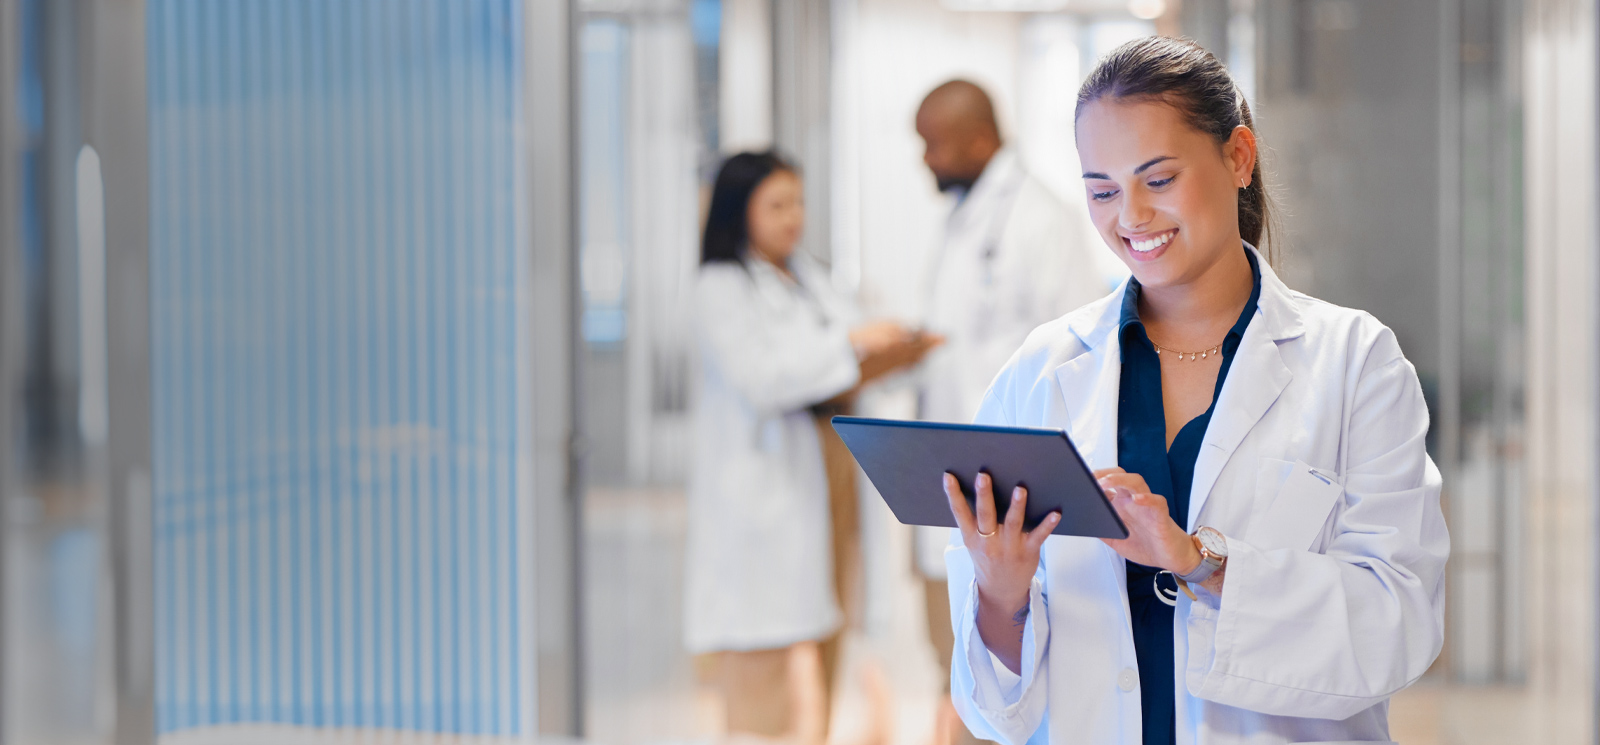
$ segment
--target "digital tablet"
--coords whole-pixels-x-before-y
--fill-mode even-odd
[[[1029,491],[1023,525],[1030,530],[1050,512],[1060,510],[1062,518],[1052,534],[1122,539],[1129,533],[1066,434],[1062,430],[952,424],[836,416],[830,421],[897,519],[905,524],[947,527],[958,526],[941,487],[942,472],[954,473],[970,504],[975,505],[973,483],[978,472],[987,472],[993,481],[997,518],[1003,522],[1014,486],[1021,485]]]

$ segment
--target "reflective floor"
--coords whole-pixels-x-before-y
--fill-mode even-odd
[[[6,595],[4,606],[7,706],[3,741],[31,745],[84,745],[106,741],[111,725],[109,670],[103,652],[108,629],[102,626],[109,595],[102,536],[86,506],[82,489],[38,483],[4,503]]]
[[[588,499],[589,702],[590,742],[599,745],[669,745],[716,742],[720,737],[721,704],[714,692],[696,683],[695,660],[681,651],[684,506],[681,490],[593,490]],[[58,517],[62,494],[20,500],[10,513],[7,565],[13,600],[7,609],[8,647],[22,654],[6,669],[20,714],[6,723],[12,742],[49,745],[99,742],[109,713],[96,710],[93,624],[71,621],[94,617],[99,549],[84,521]],[[874,569],[865,629],[848,637],[844,678],[836,705],[830,741],[833,745],[931,745],[940,675],[927,641],[919,585],[908,570],[908,533],[869,509],[866,560]],[[1507,745],[1534,742],[1577,742],[1585,725],[1582,702],[1543,698],[1525,688],[1459,687],[1426,680],[1396,697],[1391,708],[1392,735],[1405,745]],[[394,733],[306,733],[269,726],[190,731],[162,738],[163,745],[209,742],[251,743],[312,742],[493,742],[494,738],[442,738]]]
[[[589,617],[590,741],[612,745],[713,741],[720,733],[721,703],[715,692],[696,683],[696,661],[682,651],[682,582],[684,507],[681,490],[596,490],[589,493],[587,505],[587,561]],[[899,572],[868,572],[872,577],[893,576],[888,582],[869,588],[866,628],[847,637],[830,741],[840,743],[928,743],[931,737],[940,676],[926,637],[921,588],[909,572],[909,532],[878,530],[885,537],[864,547],[867,564],[884,564],[886,557],[905,557],[892,564]]]
[[[1566,700],[1544,698],[1525,688],[1448,686],[1425,681],[1397,695],[1391,703],[1391,736],[1402,745],[1522,745],[1526,743],[1584,743],[1586,702],[1576,699]]]

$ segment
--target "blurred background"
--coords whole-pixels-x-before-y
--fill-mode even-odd
[[[1027,168],[1064,200],[1082,200],[1071,126],[1075,88],[1101,53],[1150,33],[1191,36],[1228,64],[1254,108],[1283,227],[1277,244],[1291,288],[1370,312],[1393,329],[1424,383],[1452,539],[1446,648],[1428,676],[1392,702],[1393,736],[1402,743],[1600,742],[1600,458],[1600,278],[1596,258],[1599,25],[1595,3],[1566,0],[754,0],[0,0],[0,743],[290,742],[392,736],[636,745],[719,741],[723,703],[682,641],[692,347],[687,311],[710,184],[726,154],[775,147],[800,164],[808,208],[801,246],[870,317],[911,317],[949,206],[925,168],[913,116],[931,88],[959,76],[989,90],[1005,137]],[[933,743],[940,684],[905,529],[870,495],[860,501],[864,620],[847,635],[829,742]],[[882,412],[906,406],[891,390],[874,401]]]

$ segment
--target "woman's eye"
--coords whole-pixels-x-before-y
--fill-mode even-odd
[[[1176,176],[1174,175],[1163,179],[1150,181],[1149,184],[1150,188],[1157,189],[1163,188],[1171,184],[1175,180]]]
[[[1106,191],[1091,191],[1091,198],[1097,201],[1106,201],[1115,196],[1117,190],[1108,190]]]

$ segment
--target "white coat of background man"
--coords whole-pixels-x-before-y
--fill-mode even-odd
[[[941,190],[955,199],[929,273],[924,328],[945,336],[946,344],[928,356],[919,379],[918,415],[921,420],[971,422],[992,379],[1034,328],[1107,294],[1126,272],[1099,241],[1080,202],[1071,207],[1025,169],[1016,151],[1002,142],[990,97],[977,84],[955,79],[930,91],[918,110],[914,126],[925,143],[924,160]],[[930,636],[944,671],[946,694],[940,707],[936,743],[974,742],[947,697],[953,640],[945,576],[944,550],[949,541],[948,528],[917,528],[916,565],[925,585]]]

